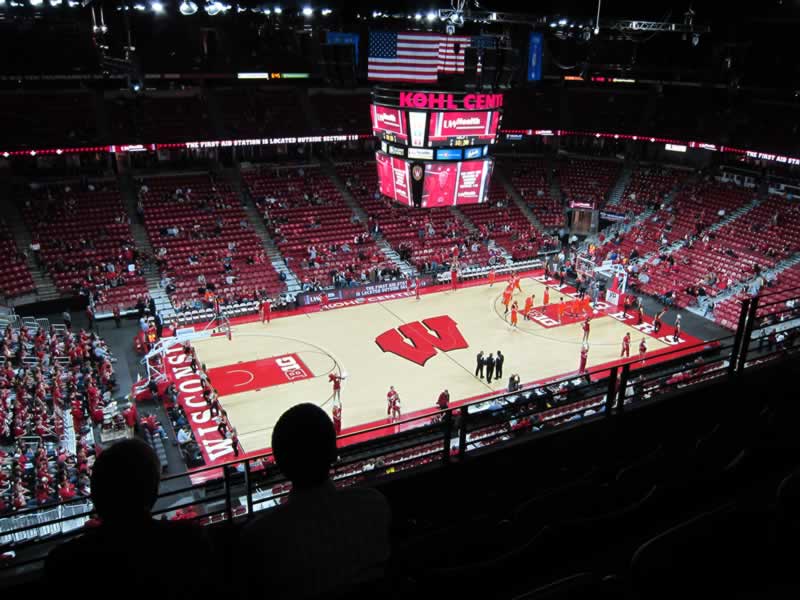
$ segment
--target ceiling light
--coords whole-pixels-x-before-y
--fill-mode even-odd
[[[141,11],[147,10],[146,9],[145,5],[136,3],[134,6],[134,9]]]
[[[37,7],[42,5],[44,1],[45,0],[30,0],[31,7],[32,6]]]
[[[568,20],[563,18],[558,21],[558,25],[563,26],[564,26],[567,24]]]
[[[282,14],[282,9],[280,6],[276,6],[274,9],[275,14]]]
[[[164,9],[164,5],[162,3],[158,1],[153,1],[155,2],[151,2],[151,6],[152,10],[156,13],[163,13]]]
[[[264,14],[267,15],[271,15],[272,11],[268,8],[264,8],[263,11]]]
[[[691,42],[693,46],[697,46],[699,44],[700,40],[700,35],[697,33],[693,33]]]
[[[182,15],[189,16],[194,14],[197,12],[198,8],[197,4],[193,1],[189,0],[183,0],[179,7],[179,10]]]
[[[215,1],[206,5],[205,8],[206,13],[210,16],[215,16],[219,14],[223,10],[222,5],[219,1]]]
[[[322,16],[327,16],[331,14],[332,12],[332,10],[327,8],[322,10],[321,12]]]
[[[420,21],[422,18],[422,14],[420,13],[415,13],[414,18],[415,20]]]
[[[306,6],[302,8],[302,12],[303,16],[307,17],[311,17],[313,14],[313,10],[310,6]]]
[[[59,6],[63,4],[63,0],[49,0],[49,4],[53,7],[55,7]],[[4,0],[3,2],[0,2],[0,4],[4,4]]]
[[[429,11],[431,12],[428,12],[426,17],[429,22],[435,21],[437,17],[437,13],[433,11]]]

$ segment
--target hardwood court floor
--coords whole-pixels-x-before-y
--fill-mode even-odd
[[[242,448],[248,452],[268,447],[272,428],[283,411],[300,402],[313,402],[330,411],[332,388],[327,375],[335,370],[349,374],[342,387],[343,425],[345,429],[387,417],[386,393],[393,384],[400,395],[403,414],[432,407],[441,391],[447,388],[453,401],[505,389],[511,373],[518,373],[524,383],[577,371],[582,335],[580,322],[549,328],[520,319],[519,330],[513,331],[504,319],[500,298],[504,284],[500,283],[490,288],[488,284],[424,295],[419,301],[412,297],[276,319],[269,324],[253,323],[234,326],[232,341],[221,335],[195,342],[199,359],[210,369],[219,368],[211,383],[228,372],[243,382],[259,380],[236,365],[290,354],[299,358],[308,378],[221,396],[221,401],[231,423],[237,428]],[[377,336],[400,325],[444,315],[453,318],[469,347],[445,352],[439,351],[422,366],[390,352],[385,352],[374,342]],[[629,330],[632,337],[631,352],[636,354],[642,333],[611,317],[598,315],[591,323],[589,367],[619,359],[622,336]],[[476,354],[481,350],[487,353],[501,350],[506,357],[503,378],[490,384],[474,376]],[[522,306],[525,296],[534,293],[540,304],[545,285],[532,278],[525,278],[516,296]],[[667,344],[649,335],[646,340],[650,351],[666,348]],[[550,301],[558,301],[559,293],[551,288]]]

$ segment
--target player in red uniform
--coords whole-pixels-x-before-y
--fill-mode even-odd
[[[449,392],[446,388],[443,392],[441,392],[437,400],[437,407],[441,410],[445,410],[449,407],[449,403],[450,397]]]
[[[678,342],[680,338],[681,330],[681,316],[679,313],[676,317],[674,333],[673,340],[674,342]]]
[[[516,328],[518,324],[518,305],[516,301],[514,301],[511,308],[511,315],[510,322],[512,328]]]
[[[457,263],[453,263],[453,265],[450,272],[451,276],[451,287],[452,291],[457,291],[458,277]]]
[[[521,277],[517,275],[515,275],[513,281],[514,285],[512,287],[522,292],[521,287]]]
[[[334,402],[332,409],[332,419],[335,431],[337,436],[341,435],[342,410],[341,403]]]
[[[639,356],[641,360],[641,364],[645,364],[645,357],[647,350],[646,341],[643,337],[639,345]]]
[[[488,277],[489,281],[489,287],[491,287],[494,285],[496,277],[496,273],[494,268],[492,268],[489,273]]]
[[[631,339],[630,332],[626,332],[625,336],[623,338],[622,343],[622,347],[620,357],[624,357],[629,358],[630,354],[630,345]]]
[[[586,343],[584,343],[581,348],[580,357],[579,374],[582,374],[586,372],[587,361],[588,359],[589,345]]]
[[[333,390],[333,395],[334,403],[341,400],[340,396],[341,388],[341,382],[344,377],[340,375],[333,373],[329,373],[329,381],[332,382]]]
[[[265,298],[261,304],[261,308],[262,324],[265,322],[270,323],[271,319],[271,301],[269,298]]]
[[[582,324],[583,336],[582,342],[587,343],[589,338],[590,330],[590,317],[587,317]]]
[[[523,318],[528,321],[529,315],[533,307],[533,294],[525,299],[525,302],[523,312]]]
[[[399,395],[393,386],[390,386],[390,390],[387,394],[387,415],[389,415],[391,421],[396,421],[400,419],[401,413],[401,408]]]

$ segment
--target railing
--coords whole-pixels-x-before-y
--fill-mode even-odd
[[[747,370],[773,361],[797,357],[800,346],[793,343],[800,332],[800,307],[786,306],[788,291],[743,301],[737,334],[690,346],[679,345],[642,361],[636,357],[611,367],[593,369],[512,392],[339,436],[339,459],[332,468],[332,478],[340,488],[379,480],[407,470],[442,467],[500,447],[512,440],[528,438],[582,420],[608,418],[690,386],[730,380]],[[209,481],[200,485],[185,484],[185,475],[164,478],[154,512],[156,517],[192,507],[195,519],[204,524],[235,520],[282,503],[292,487],[273,463],[270,451],[260,455],[192,472],[194,477],[208,476]],[[90,517],[92,506],[86,497],[43,508],[22,511],[0,520],[0,547],[15,552],[14,558],[0,563],[0,573],[41,562],[53,544],[75,534]],[[791,291],[791,299],[800,299],[800,288]],[[770,338],[768,333],[774,329],[784,335]],[[375,438],[376,433],[384,435],[361,443],[358,438]]]

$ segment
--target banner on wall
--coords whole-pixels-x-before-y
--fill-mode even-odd
[[[358,65],[359,61],[359,34],[353,33],[335,32],[327,31],[326,44],[350,45],[354,45],[355,64]]]
[[[543,37],[541,33],[533,32],[530,35],[528,70],[528,81],[538,81],[542,79],[542,66],[543,44]]]
[[[410,293],[409,286],[411,282],[407,280],[396,280],[392,281],[369,284],[356,287],[339,288],[327,292],[328,306],[339,307],[335,303],[351,301],[353,305],[367,302],[383,300],[382,296],[389,294],[401,294],[406,295]],[[319,304],[321,300],[321,293],[309,293],[299,294],[296,298],[299,306]],[[419,287],[424,288],[433,284],[431,277],[419,277]]]

